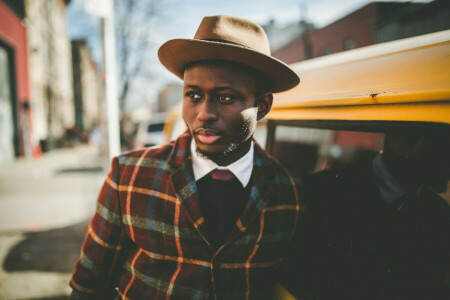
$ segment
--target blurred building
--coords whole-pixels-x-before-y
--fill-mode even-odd
[[[400,7],[390,14],[388,8],[386,10],[383,16],[378,17],[374,23],[375,33],[375,43],[379,43],[416,36],[439,31],[450,29],[450,1],[446,0],[436,0],[429,3],[411,3],[407,6]]]
[[[15,157],[29,155],[34,151],[30,142],[31,129],[32,129],[30,117],[30,87],[28,65],[27,29],[23,21],[25,14],[25,10],[23,1],[14,0],[6,1],[1,0],[0,3],[0,164],[7,163],[13,161]]]
[[[372,2],[342,18],[320,29],[308,28],[285,46],[273,53],[274,56],[287,63],[293,63],[307,59],[379,43],[450,29],[450,0],[436,0],[428,3],[396,2]]]
[[[76,40],[72,42],[72,56],[74,97],[75,115],[75,124],[77,129],[80,133],[87,132],[95,126],[100,124],[102,120],[102,108],[100,100],[100,83],[96,67],[92,59],[90,51],[85,40]]]
[[[28,31],[29,58],[31,87],[31,102],[34,132],[33,138],[41,144],[41,149],[45,151],[57,146],[57,142],[63,138],[67,130],[75,127],[75,113],[73,97],[71,47],[67,32],[66,7],[70,0],[47,0],[43,1],[25,0],[25,12]]]
[[[158,96],[158,100],[156,106],[156,111],[154,112],[166,112],[168,111],[182,101],[183,97],[182,90],[182,85],[178,83],[169,83],[162,89]]]
[[[270,48],[272,53],[284,47],[296,38],[305,34],[310,30],[313,29],[313,25],[305,21],[295,22],[283,25],[278,24],[272,18],[267,24],[261,25],[267,35],[270,42]]]

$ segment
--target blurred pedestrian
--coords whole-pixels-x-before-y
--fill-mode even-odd
[[[137,127],[129,115],[124,115],[121,119],[120,123],[120,127],[121,147],[122,151],[129,151],[133,149],[134,147],[134,142],[136,135],[137,131]]]
[[[450,176],[450,135],[445,131],[434,130],[426,131],[412,129],[387,133],[382,153],[374,158],[319,172],[304,180],[305,216],[302,221],[286,265],[285,284],[292,293],[303,299],[389,299],[393,300],[432,299],[441,300],[450,299],[450,211],[448,203],[437,194],[445,192]]]

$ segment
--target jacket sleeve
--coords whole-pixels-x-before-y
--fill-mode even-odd
[[[102,187],[97,200],[96,211],[90,222],[80,256],[75,265],[75,270],[70,282],[72,289],[71,299],[102,299],[108,291],[104,290],[111,284],[111,278],[115,263],[119,254],[122,244],[124,233],[119,202],[119,172],[118,159],[114,158],[112,162],[112,167]]]

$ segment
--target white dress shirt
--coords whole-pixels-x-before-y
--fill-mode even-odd
[[[192,139],[190,150],[191,150],[193,169],[194,177],[196,181],[197,181],[205,176],[215,169],[230,170],[236,178],[240,181],[243,187],[246,187],[249,183],[253,168],[254,148],[253,141],[251,141],[251,145],[249,151],[242,157],[236,161],[227,166],[220,166],[211,160],[203,157],[197,153],[196,149],[196,145],[194,139]]]

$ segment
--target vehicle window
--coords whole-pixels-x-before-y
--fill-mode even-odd
[[[384,134],[380,133],[316,129],[287,126],[277,126],[275,133],[275,141],[272,153],[277,159],[289,169],[301,175],[306,175],[310,173],[334,166],[344,164],[368,157],[375,156],[382,148],[383,144]]]
[[[153,124],[149,124],[147,128],[147,132],[151,132],[162,131],[164,127],[164,123],[151,123]]]
[[[276,158],[288,169],[302,176],[304,176],[329,168],[371,160],[382,151],[386,136],[384,133],[353,131],[333,130],[276,125],[275,130],[273,144],[271,148],[271,154]],[[444,153],[448,147],[448,142],[445,141],[444,135],[438,135],[426,141],[428,150],[425,152],[428,158],[427,178],[430,186],[450,203],[450,188],[445,189],[445,185],[448,185],[448,179],[449,153]],[[420,148],[424,146],[419,143]]]
[[[266,144],[267,132],[267,127],[265,122],[258,122],[253,137],[260,146],[264,148]]]

